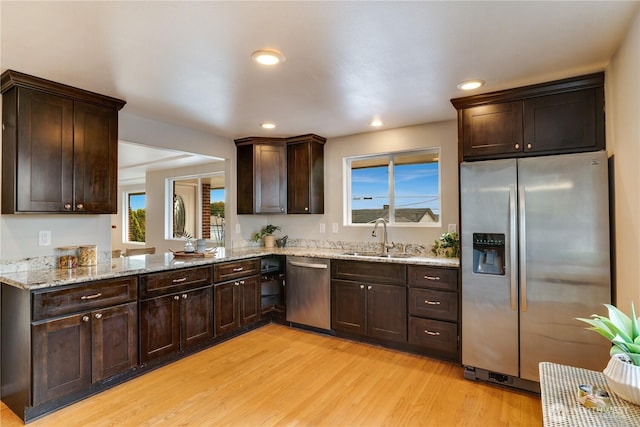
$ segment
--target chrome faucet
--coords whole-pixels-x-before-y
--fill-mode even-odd
[[[375,222],[374,229],[372,232],[372,236],[375,237],[378,235],[376,233],[379,223],[383,223],[384,234],[383,238],[384,236],[383,249],[384,253],[388,253],[389,249],[394,247],[394,243],[389,243],[388,241],[387,226],[387,222],[388,221],[383,218],[378,218],[373,222]]]

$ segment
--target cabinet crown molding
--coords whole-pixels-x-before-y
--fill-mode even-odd
[[[88,102],[107,107],[119,110],[123,108],[127,101],[85,90],[48,80],[23,73],[13,70],[7,70],[0,76],[0,89],[2,94],[14,87],[22,87],[67,97],[76,100]]]

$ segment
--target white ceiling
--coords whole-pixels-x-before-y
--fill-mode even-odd
[[[378,115],[389,128],[456,118],[450,98],[468,95],[455,88],[458,82],[471,78],[486,79],[486,86],[470,93],[480,93],[603,70],[618,46],[640,2],[636,1],[471,1],[355,2],[333,1],[245,2],[241,1],[123,2],[16,2],[1,0],[1,70],[12,69],[126,100],[125,112],[232,138],[251,136],[292,136],[313,132],[328,138],[369,131],[368,122]],[[251,63],[250,53],[261,48],[279,49],[287,60],[273,69]],[[275,131],[264,131],[258,125],[267,120],[279,124]],[[131,155],[147,158],[135,148]]]

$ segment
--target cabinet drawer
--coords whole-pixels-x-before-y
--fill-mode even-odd
[[[200,267],[183,269],[158,273],[154,273],[141,276],[140,283],[140,298],[148,298],[205,286],[211,284],[211,266],[205,267]]]
[[[425,287],[446,290],[458,290],[458,273],[457,269],[449,268],[442,268],[426,266],[408,266],[408,284],[411,286]]]
[[[454,292],[439,291],[435,290],[418,288],[409,288],[409,314],[414,316],[431,318],[450,321],[457,321],[458,305],[458,294]]]
[[[405,265],[401,264],[384,263],[378,262],[331,260],[332,279],[341,279],[368,283],[389,284],[406,285],[406,269]]]
[[[446,322],[418,318],[409,316],[409,343],[420,346],[432,351],[442,353],[457,353],[458,349],[458,324]]]
[[[222,282],[242,277],[252,276],[250,275],[260,274],[260,260],[256,258],[257,259],[242,260],[222,263],[214,265],[214,279],[216,283]]]
[[[37,292],[32,295],[33,312],[33,321],[94,309],[111,306],[137,300],[137,277],[123,277],[123,278],[94,282],[62,289]]]

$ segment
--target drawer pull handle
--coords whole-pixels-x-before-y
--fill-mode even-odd
[[[96,313],[95,316],[96,319],[101,319],[103,315],[100,313]]]
[[[432,276],[426,275],[425,274],[424,279],[435,281],[439,281],[440,279],[440,277],[438,276]]]
[[[242,267],[236,267],[238,268],[233,268],[233,272],[238,272],[243,271],[244,268]]]
[[[174,283],[181,283],[186,281],[187,279],[186,277],[182,277],[184,278],[174,279],[171,281]]]
[[[442,303],[439,301],[435,301],[425,300],[425,304],[432,305],[439,305]]]
[[[424,333],[428,335],[434,336],[438,336],[441,334],[438,332],[434,332],[427,330],[425,330]]]
[[[85,295],[81,296],[81,300],[89,300],[101,297],[102,295],[101,293],[97,293],[95,294],[89,295]]]

